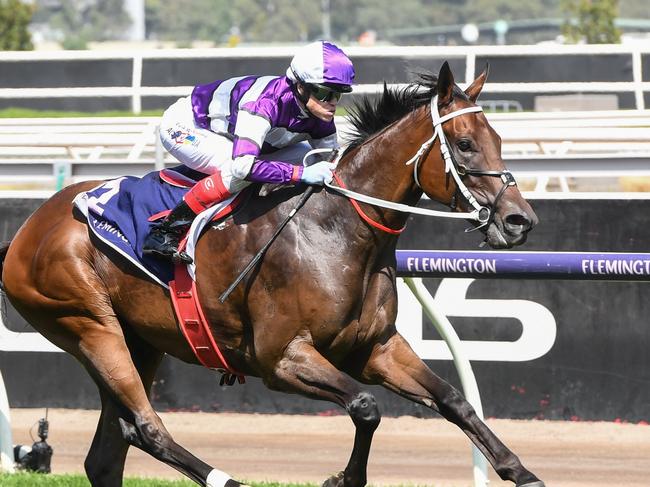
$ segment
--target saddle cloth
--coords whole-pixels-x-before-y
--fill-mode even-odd
[[[86,218],[89,226],[95,236],[126,259],[156,282],[166,288],[174,278],[174,269],[172,263],[142,254],[142,246],[154,220],[163,217],[180,202],[185,193],[204,175],[183,166],[178,167],[152,172],[141,178],[127,176],[107,181],[92,189],[76,196],[73,203]],[[199,214],[195,219],[188,233],[186,244],[186,252],[193,257],[196,243],[203,228],[211,221],[228,215],[234,209],[236,194]],[[195,279],[195,269],[193,264],[187,267],[190,276]]]

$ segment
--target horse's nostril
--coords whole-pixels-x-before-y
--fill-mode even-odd
[[[524,213],[515,213],[507,215],[504,221],[507,227],[511,229],[520,229],[521,231],[525,231],[530,229],[532,225],[530,218]]]

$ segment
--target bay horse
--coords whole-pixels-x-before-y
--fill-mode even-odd
[[[501,478],[522,487],[543,487],[545,483],[523,466],[518,457],[481,421],[461,393],[430,370],[396,330],[397,297],[395,252],[399,229],[405,225],[408,214],[361,202],[367,219],[362,219],[348,199],[325,188],[317,189],[268,250],[260,264],[222,305],[217,298],[277,227],[303,193],[304,186],[279,188],[240,210],[225,228],[210,227],[198,242],[195,255],[198,293],[211,329],[227,361],[240,373],[261,378],[268,388],[335,403],[347,411],[356,429],[353,448],[346,468],[324,481],[326,487],[364,487],[371,440],[381,420],[377,402],[360,384],[379,384],[402,396],[430,408],[458,426],[482,452]],[[86,224],[72,208],[74,196],[99,184],[95,181],[71,185],[50,198],[24,223],[10,244],[1,248],[3,288],[14,307],[41,334],[80,361],[98,386],[102,407],[97,429],[84,465],[92,487],[120,487],[126,454],[132,444],[205,487],[235,487],[241,484],[223,472],[201,461],[174,441],[147,398],[163,354],[194,364],[199,363],[176,323],[168,291],[118,259],[112,259],[93,244]],[[491,247],[503,248],[521,244],[538,219],[503,166],[499,137],[475,103],[487,77],[487,67],[464,92],[457,86],[446,62],[436,76],[428,76],[402,90],[385,90],[378,101],[362,101],[351,117],[357,133],[338,164],[336,174],[349,189],[396,203],[415,205],[423,193],[432,199],[461,210],[472,210],[465,196],[472,197],[492,213],[481,229]],[[433,110],[439,113],[441,126],[459,180],[448,175],[439,137],[434,140]],[[416,154],[419,163],[406,165]]]

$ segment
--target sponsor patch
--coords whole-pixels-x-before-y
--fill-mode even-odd
[[[169,128],[167,132],[168,132],[169,136],[173,139],[175,144],[180,145],[180,144],[187,145],[191,145],[196,147],[199,143],[197,136],[187,131],[177,129],[173,129]]]

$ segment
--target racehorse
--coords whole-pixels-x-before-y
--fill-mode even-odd
[[[347,411],[355,427],[354,445],[346,468],[324,481],[326,487],[364,487],[370,445],[381,418],[375,399],[360,384],[377,384],[431,409],[457,425],[473,441],[501,477],[521,487],[544,487],[544,483],[524,466],[483,422],[459,392],[429,369],[396,330],[397,299],[395,250],[399,231],[409,218],[405,212],[361,202],[358,212],[346,198],[325,187],[315,191],[269,249],[257,267],[223,304],[217,298],[277,227],[304,191],[304,186],[284,187],[254,198],[223,227],[210,227],[198,242],[195,255],[197,287],[205,315],[227,361],[241,374],[260,377],[268,388],[335,403]],[[103,408],[84,468],[93,487],[121,486],[127,448],[134,445],[204,486],[234,487],[241,483],[200,460],[174,441],[147,398],[155,373],[164,353],[194,365],[199,363],[176,323],[168,291],[119,259],[112,259],[92,243],[87,225],[70,204],[76,195],[97,185],[97,181],[71,185],[50,198],[25,222],[10,244],[1,248],[3,285],[11,303],[28,322],[54,344],[78,358],[98,386]],[[352,190],[395,203],[415,204],[423,194],[459,211],[471,210],[470,199],[486,211],[474,225],[480,226],[490,247],[503,248],[521,244],[538,219],[504,167],[500,152],[500,139],[475,103],[487,77],[487,68],[463,91],[457,86],[446,62],[436,76],[426,76],[403,90],[385,90],[378,100],[360,102],[351,117],[357,133],[338,163],[337,180]]]

